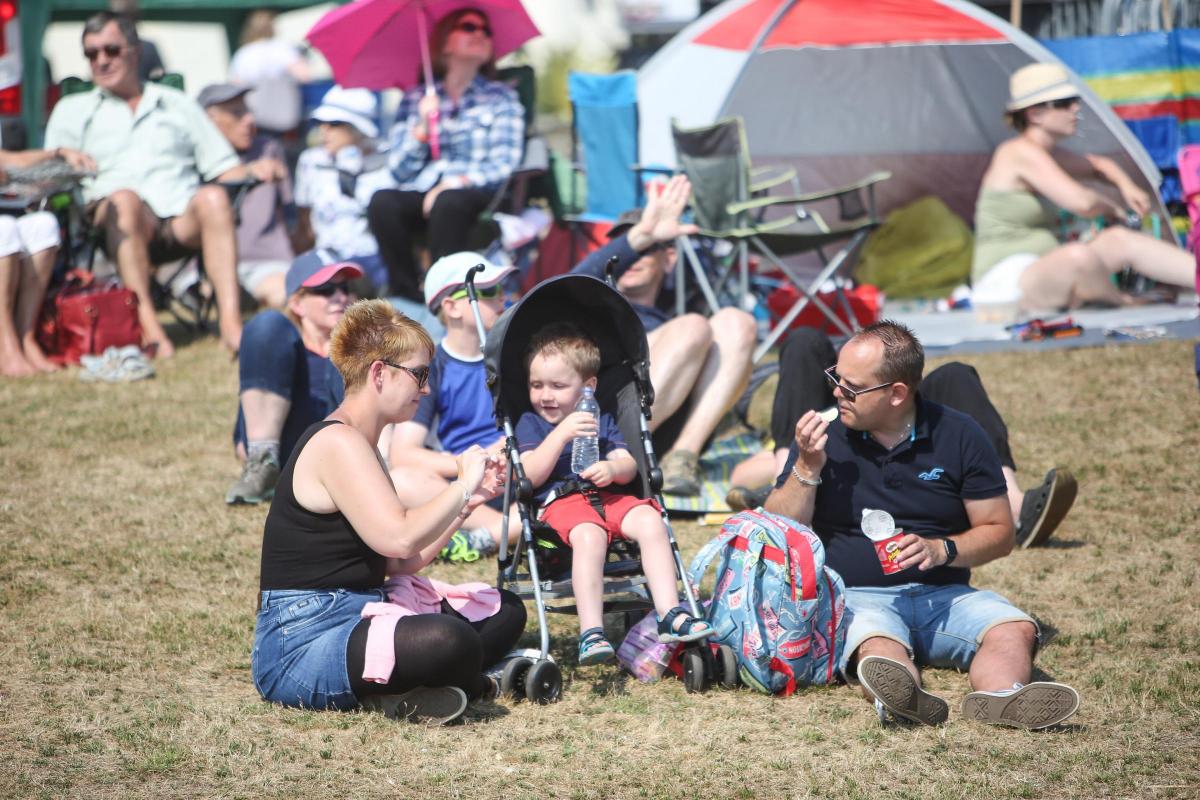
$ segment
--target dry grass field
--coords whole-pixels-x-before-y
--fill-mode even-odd
[[[422,798],[1187,798],[1200,796],[1200,405],[1189,342],[1035,354],[1001,354],[973,358],[1010,425],[1015,453],[1027,483],[1058,462],[1073,467],[1082,487],[1076,508],[1048,548],[1020,552],[977,571],[975,583],[1000,590],[1058,632],[1038,662],[1046,674],[1080,689],[1082,709],[1068,728],[1038,733],[982,727],[956,715],[967,679],[950,671],[931,672],[927,682],[956,708],[948,725],[937,729],[881,729],[871,709],[846,687],[812,690],[781,700],[741,691],[688,695],[677,680],[644,686],[608,667],[574,668],[573,619],[555,622],[553,651],[565,667],[565,699],[550,708],[505,701],[474,706],[466,725],[442,729],[393,723],[376,715],[298,712],[263,704],[250,681],[249,659],[264,508],[227,509],[221,498],[237,470],[228,444],[236,391],[236,369],[211,339],[182,348],[153,381],[130,385],[87,385],[67,374],[0,385],[0,796],[107,798],[209,797]],[[687,558],[715,531],[683,520],[677,526]],[[436,567],[439,577],[491,579],[492,566]]]

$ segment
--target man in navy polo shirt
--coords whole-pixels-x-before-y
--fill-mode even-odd
[[[969,587],[970,569],[1009,554],[1014,544],[1014,525],[999,457],[979,425],[967,415],[922,399],[915,389],[923,376],[924,351],[910,329],[887,320],[865,328],[846,343],[828,374],[840,417],[828,423],[812,410],[799,419],[787,462],[765,507],[811,526],[825,542],[827,563],[846,580],[847,640],[843,674],[855,673],[883,720],[889,715],[926,724],[940,724],[949,716],[946,701],[922,690],[917,664],[968,669],[972,689],[961,706],[966,718],[1033,729],[1057,724],[1077,711],[1079,700],[1076,690],[1059,683],[1029,683],[1038,631],[1035,621],[998,594]],[[866,509],[886,510],[905,534],[899,542],[898,572],[885,574],[873,545],[859,527]]]

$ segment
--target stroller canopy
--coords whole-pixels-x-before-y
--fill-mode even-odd
[[[635,364],[648,364],[648,347],[644,326],[630,305],[620,293],[601,280],[586,275],[563,275],[539,283],[521,300],[502,314],[489,333],[484,348],[485,366],[498,420],[505,414],[515,423],[522,413],[531,409],[524,364],[527,349],[534,335],[549,323],[572,322],[597,343],[602,359],[597,396],[602,408],[615,409],[621,390],[630,384]]]

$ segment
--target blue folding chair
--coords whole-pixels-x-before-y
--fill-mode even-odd
[[[577,180],[570,187],[572,195],[567,201],[573,212],[566,218],[572,222],[613,222],[623,211],[643,204],[644,194],[637,153],[638,126],[636,72],[626,70],[606,75],[571,72],[568,77],[568,92],[573,108],[573,145],[576,171],[585,178],[586,185],[582,192]]]

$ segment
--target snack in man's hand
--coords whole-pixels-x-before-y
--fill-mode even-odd
[[[834,405],[827,408],[819,412],[818,413],[819,417],[827,423],[831,423],[838,418],[839,414],[838,406]]]

